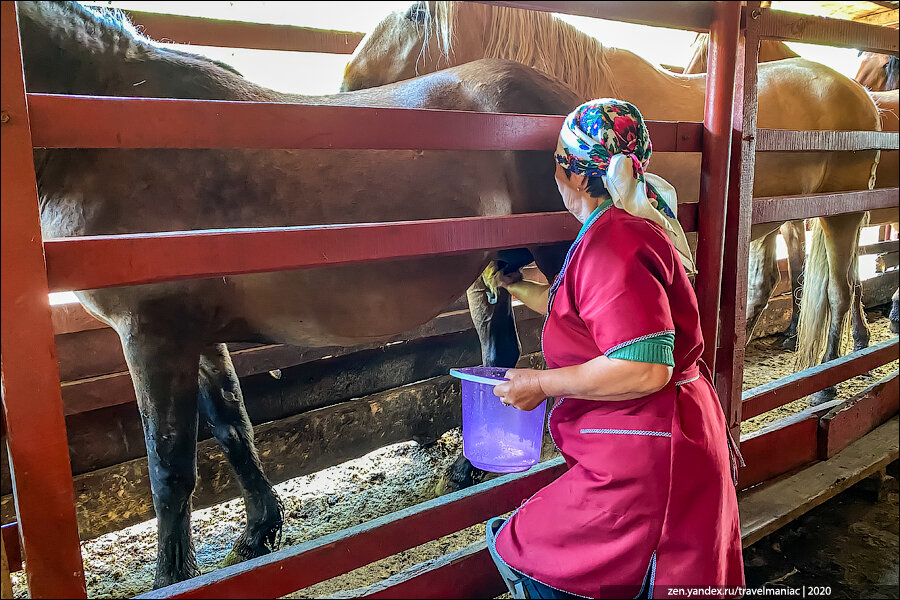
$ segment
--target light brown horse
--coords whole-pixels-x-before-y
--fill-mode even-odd
[[[878,107],[883,131],[898,132],[898,90],[897,57],[861,52],[862,58],[856,81],[870,89],[870,94]],[[802,222],[796,221],[782,224],[781,231],[787,245],[793,298],[799,298],[805,259],[805,237]],[[897,187],[900,176],[898,172],[898,161],[900,154],[897,150],[882,151],[876,173],[876,188]],[[759,51],[759,62],[766,62],[798,57],[784,42],[772,40],[761,40]],[[684,73],[697,73],[699,68],[705,70],[708,51],[708,34],[698,34],[693,45],[694,52]],[[753,313],[760,302],[766,300],[759,295],[761,272],[753,271],[749,282],[748,299],[748,318],[753,318]],[[791,350],[795,348],[800,306],[795,302],[792,306],[791,325],[785,333],[783,345]],[[898,212],[896,208],[876,210],[870,213],[870,224],[890,223],[897,227]],[[865,339],[867,326],[864,315],[856,310],[851,310],[851,323],[854,339]],[[899,312],[897,294],[894,294],[891,325],[892,330],[900,329],[897,317]],[[826,308],[820,296],[813,294],[810,299],[816,301],[816,309]],[[824,277],[827,273],[826,265],[820,263],[817,267]],[[825,287],[819,285],[819,294],[826,294]],[[861,293],[861,288],[856,285],[854,293]]]
[[[600,42],[547,13],[465,2],[417,2],[407,12],[388,15],[361,42],[346,68],[342,90],[354,90],[393,82],[484,57],[501,57],[517,60],[558,78],[574,89],[581,98],[618,97],[636,104],[647,119],[702,121],[706,81],[703,75],[678,75],[660,68],[625,50],[604,47]],[[880,130],[877,108],[862,87],[829,68],[798,57],[759,65],[759,128],[799,130]],[[873,184],[878,151],[835,152],[761,153],[756,162],[754,196],[800,195],[828,191],[867,189]],[[855,252],[864,212],[820,219],[822,228],[830,242],[820,250],[830,276],[825,281],[828,322],[811,324],[798,352],[807,364],[830,360],[839,356],[841,335],[851,304],[861,312],[860,298],[853,296],[853,286],[858,280]],[[660,153],[654,155],[650,169],[674,183],[683,201],[696,199],[699,180],[699,157]],[[755,247],[751,259],[769,273],[776,268],[773,240],[771,252]],[[771,235],[782,223],[753,226],[752,239],[772,239]],[[854,342],[858,347],[868,343],[868,330]],[[834,396],[832,389],[819,396],[823,399]]]
[[[84,307],[119,333],[142,415],[159,540],[155,586],[165,585],[198,574],[190,533],[191,495],[195,484],[198,417],[205,420],[234,468],[244,493],[248,524],[233,549],[240,558],[258,556],[272,549],[283,520],[280,503],[261,467],[235,370],[224,341],[281,342],[304,346],[351,345],[388,338],[426,323],[461,295],[493,257],[488,252],[341,267],[234,276],[77,292]],[[551,152],[521,152],[286,150],[40,150],[35,157],[44,238],[140,232],[410,220],[560,210],[563,206],[553,179],[554,163]],[[30,92],[285,102],[326,105],[422,108],[560,115],[576,107],[578,99],[567,87],[512,61],[483,60],[411,81],[360,92],[314,97],[282,94],[251,84],[229,67],[201,57],[161,47],[138,35],[120,13],[99,12],[71,3],[24,2],[18,6],[27,86]]]
[[[787,350],[796,350],[798,327],[800,314],[799,305],[806,256],[805,225],[803,221],[791,221],[783,224],[779,229],[788,250],[788,263],[793,301],[791,319],[788,327],[783,333],[782,346]],[[751,269],[748,275],[748,289],[747,320],[751,327],[757,323],[770,298],[771,286],[776,285],[780,277],[780,270]],[[693,52],[683,72],[687,74],[706,73],[708,64],[709,34],[703,33],[697,35],[692,45]],[[773,40],[761,40],[757,59],[759,63],[800,57],[782,42]],[[765,238],[752,242],[761,248],[756,252],[774,251],[774,232],[771,239]],[[748,344],[752,338],[752,329],[749,329],[745,340]],[[770,265],[772,261],[763,261],[762,265]]]
[[[860,67],[855,79],[869,89],[880,111],[884,131],[900,131],[900,99],[898,89],[900,85],[900,59],[895,55],[888,56],[874,53],[861,53],[862,58]],[[900,184],[900,152],[895,151],[882,152],[876,184],[877,188],[896,187]],[[900,333],[900,289],[892,296],[892,306],[890,314],[890,328],[893,333]],[[889,209],[888,214],[877,217],[877,222],[889,222],[896,231],[900,226],[896,209]]]
[[[861,63],[855,79],[860,84],[873,91],[888,91],[900,87],[900,58],[896,55],[890,55],[868,52],[860,52]]]

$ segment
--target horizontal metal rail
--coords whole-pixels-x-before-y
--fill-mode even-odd
[[[779,222],[896,207],[898,203],[898,188],[882,188],[871,190],[840,192],[833,192],[805,195],[753,198],[752,224]]]
[[[467,527],[516,508],[522,500],[554,480],[566,470],[562,457],[538,465],[525,473],[504,476],[367,522],[317,539],[147,593],[138,598],[276,598]]]
[[[829,362],[812,367],[746,391],[742,395],[742,418],[748,419],[851,378],[898,359],[898,338],[893,338],[871,347],[857,351]]]
[[[581,224],[567,211],[555,212],[394,222],[264,228],[248,228],[93,236],[47,239],[44,243],[50,292],[69,291],[251,273],[301,269],[458,254],[476,251],[535,246],[572,241]],[[697,226],[697,203],[679,206],[679,219],[686,231],[695,231]],[[87,267],[102,264],[102,268]]]
[[[688,2],[684,1],[661,1],[623,2],[611,1],[539,1],[483,1],[479,3],[515,8],[597,18],[601,19],[674,29],[683,29],[700,32],[709,30],[713,17],[713,2],[705,1]]]
[[[365,35],[361,32],[329,30],[289,25],[259,23],[137,11],[123,11],[143,34],[159,42],[235,48],[345,54],[351,54]]]
[[[798,131],[773,129],[757,129],[757,152],[788,151],[855,151],[871,149],[897,150],[900,145],[900,133],[894,132],[864,131],[841,131],[819,130]]]
[[[860,255],[864,255],[879,254],[889,252],[896,252],[900,251],[900,240],[885,240],[885,241],[859,246],[858,253]],[[894,193],[900,193],[900,189],[898,191]]]
[[[554,150],[564,116],[528,115],[444,110],[298,104],[27,94],[34,147],[41,148],[291,148],[493,150]],[[693,122],[671,122],[649,121],[647,125],[657,151],[679,151],[700,152],[702,148],[702,124]]]
[[[63,238],[44,240],[50,291],[78,290],[208,277],[364,263],[396,259],[407,259],[564,242],[574,239],[580,225],[568,211],[559,212],[382,223],[193,231]],[[102,268],[87,269],[86,265],[102,265]]]
[[[286,148],[544,150],[553,149],[564,117],[555,115],[531,115],[444,110],[303,104],[28,94],[34,147],[43,148]],[[893,132],[859,131],[800,131],[758,129],[757,151],[853,151],[867,149],[898,149],[900,134]],[[647,121],[656,152],[698,152],[702,151],[702,123]],[[253,128],[245,128],[247,122],[255,123]]]
[[[850,48],[879,53],[897,53],[900,46],[896,29],[845,20],[800,14],[768,9],[757,9],[749,11],[745,8],[745,18],[757,20],[758,34],[762,38]]]

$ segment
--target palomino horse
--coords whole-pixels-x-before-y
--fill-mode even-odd
[[[883,131],[898,132],[900,109],[898,105],[898,70],[900,63],[896,56],[861,52],[862,60],[855,80],[870,90],[870,94],[878,107]],[[781,231],[787,245],[793,297],[798,299],[800,292],[800,280],[805,260],[805,238],[801,221],[782,224]],[[876,188],[898,187],[898,162],[900,151],[890,150],[881,152],[876,175]],[[759,51],[759,63],[798,57],[784,42],[773,40],[761,40]],[[684,73],[705,72],[708,52],[708,34],[698,34],[693,45],[694,53]],[[760,300],[765,301],[758,292],[760,278],[749,281],[748,302],[748,318],[752,319]],[[871,211],[870,224],[892,223],[897,228],[897,208]],[[784,346],[790,349],[795,348],[799,308],[796,302],[793,306],[791,325],[785,333]],[[861,339],[866,334],[860,329],[866,326],[864,316],[854,309],[854,303],[851,310],[851,323],[855,339]],[[900,309],[897,293],[892,299],[891,330],[896,333],[900,328]],[[860,288],[856,286],[853,293],[860,293]],[[759,272],[751,269],[751,276]]]
[[[283,342],[304,346],[349,345],[385,339],[425,323],[458,298],[492,259],[488,252],[340,267],[223,277],[77,292],[83,306],[118,332],[134,384],[144,427],[159,537],[156,587],[197,575],[190,530],[191,495],[195,484],[198,416],[208,422],[243,487],[247,527],[234,546],[236,555],[246,558],[267,553],[275,543],[283,518],[280,502],[262,470],[235,371],[224,341]],[[519,152],[287,150],[94,150],[67,149],[35,152],[44,238],[139,232],[412,220],[559,210],[562,205],[553,177],[554,163],[550,152]],[[74,3],[20,3],[19,13],[27,86],[31,92],[283,102],[324,105],[422,108],[540,114],[565,114],[579,102],[569,88],[513,61],[486,60],[379,89],[317,97],[287,95],[256,86],[225,65],[197,56],[160,47],[144,38],[118,13],[97,13]]]
[[[896,132],[900,128],[898,98],[898,59],[894,56],[861,52],[862,62],[855,79],[870,90],[870,95],[878,107],[883,131]],[[793,298],[800,297],[800,280],[805,260],[805,238],[801,222],[797,221],[783,224],[781,231],[787,245]],[[876,177],[875,188],[897,187],[900,179],[898,164],[900,154],[897,150],[881,151]],[[772,40],[761,40],[759,51],[759,63],[798,57],[784,42]],[[693,45],[694,53],[684,72],[689,73],[705,72],[708,52],[708,34],[698,34]],[[871,211],[870,224],[890,223],[897,227],[897,208]],[[785,347],[793,349],[796,343],[796,332],[799,308],[795,302],[793,306],[791,324],[785,335]],[[851,309],[851,322],[856,340],[866,335],[860,328],[866,326],[864,317],[858,311]],[[750,280],[748,296],[748,318],[752,318],[759,296],[756,281]],[[891,314],[891,330],[895,332],[900,329],[898,299],[895,293]]]
[[[575,90],[582,99],[613,96],[635,103],[647,119],[702,121],[706,81],[703,75],[681,75],[665,71],[626,50],[604,47],[600,42],[547,13],[514,9],[478,3],[419,1],[406,12],[387,15],[359,45],[346,68],[342,90],[354,90],[398,81],[483,57],[511,58],[557,77]],[[799,58],[764,63],[759,69],[759,128],[798,130],[880,130],[877,108],[861,86],[823,65]],[[870,188],[873,183],[878,151],[832,152],[763,153],[757,158],[754,196],[783,196]],[[824,287],[829,319],[803,334],[798,352],[808,365],[839,356],[841,336],[852,302],[860,303],[850,283],[858,280],[855,252],[864,212],[819,219],[829,244],[814,249],[828,266]],[[656,153],[650,168],[673,183],[684,201],[695,198],[699,179],[697,157]],[[754,225],[751,238],[759,240],[777,230],[781,223]],[[757,252],[756,260],[769,272],[774,272],[775,252]],[[854,342],[859,348],[868,344],[868,330]],[[833,397],[834,389],[819,398]],[[819,85],[808,85],[814,78]]]
[[[899,56],[867,52],[860,52],[861,63],[855,79],[860,84],[873,91],[885,91],[900,88],[900,60]]]
[[[883,131],[900,131],[900,99],[898,99],[898,86],[900,86],[900,60],[897,56],[863,52],[861,64],[855,80],[869,89],[881,112]],[[900,182],[900,152],[896,151],[883,152],[879,166],[876,187],[897,187]],[[890,316],[890,328],[893,333],[900,333],[900,290],[893,295]],[[892,218],[888,218],[896,231],[900,226],[894,209]]]
[[[788,250],[788,263],[791,282],[791,290],[793,299],[791,320],[788,327],[783,334],[782,344],[785,349],[796,350],[797,332],[800,314],[798,301],[800,297],[806,253],[805,242],[805,227],[803,221],[791,221],[784,224],[779,228]],[[772,281],[777,282],[780,277],[779,271],[767,272],[759,268],[751,268],[748,273],[747,320],[749,327],[745,340],[748,344],[752,337],[752,328],[758,321],[770,298]],[[709,33],[698,34],[692,46],[693,53],[684,70],[684,74],[706,73],[707,69],[709,45]],[[761,40],[757,59],[759,63],[800,57],[782,42],[773,40]],[[752,243],[760,248],[750,253],[752,257],[763,256],[774,247],[776,232]],[[772,265],[771,261],[764,261],[763,265]]]

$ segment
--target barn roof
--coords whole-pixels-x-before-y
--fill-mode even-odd
[[[900,14],[900,2],[896,1],[817,1],[813,2],[803,1],[775,1],[771,3],[773,9],[845,19],[860,22],[897,28]]]

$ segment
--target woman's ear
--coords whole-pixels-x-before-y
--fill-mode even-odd
[[[589,181],[587,176],[583,174],[573,175],[570,180],[573,186],[578,192],[582,193],[586,192],[587,187]]]

